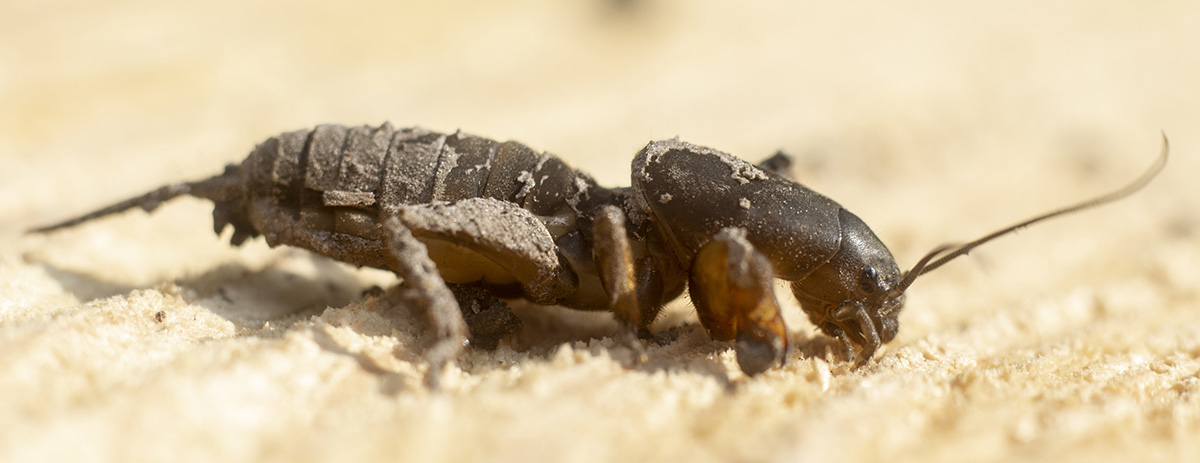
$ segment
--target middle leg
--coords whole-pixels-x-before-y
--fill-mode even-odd
[[[651,255],[636,257],[626,226],[625,212],[615,206],[605,206],[597,210],[593,226],[594,247],[592,257],[596,265],[602,285],[609,296],[609,305],[617,319],[630,333],[644,339],[654,339],[648,327],[657,317],[667,297],[662,274]]]

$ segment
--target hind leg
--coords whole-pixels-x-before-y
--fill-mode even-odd
[[[395,222],[411,231],[416,237],[441,251],[439,261],[448,280],[465,283],[481,280],[486,283],[505,284],[512,282],[519,284],[523,297],[540,304],[554,304],[575,291],[578,277],[561,261],[554,238],[544,224],[532,213],[512,203],[486,198],[473,198],[452,203],[437,203],[401,206],[397,211]]]
[[[530,212],[512,203],[486,198],[474,198],[451,203],[436,203],[400,206],[384,227],[395,261],[389,265],[405,282],[401,285],[412,297],[415,306],[424,308],[437,331],[434,345],[427,354],[431,365],[438,367],[456,357],[468,340],[488,349],[494,348],[501,337],[516,330],[520,322],[506,305],[479,287],[446,283],[446,279],[457,282],[477,282],[519,286],[521,296],[541,304],[554,304],[563,295],[575,291],[576,277],[560,260],[555,242],[543,223]],[[438,259],[436,265],[426,244],[433,248]]]
[[[402,280],[400,284],[401,297],[404,301],[425,311],[428,321],[434,330],[435,342],[426,352],[430,367],[427,379],[431,387],[437,387],[441,370],[449,362],[453,361],[468,342],[468,328],[456,299],[440,276],[423,243],[414,238],[410,230],[396,219],[390,219],[383,226],[390,253],[395,260],[394,270]]]

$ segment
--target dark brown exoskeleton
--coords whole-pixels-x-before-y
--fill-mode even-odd
[[[241,165],[229,165],[223,174],[202,181],[171,185],[72,220],[36,230],[43,233],[135,207],[151,210],[170,198],[186,194],[215,201],[214,228],[218,233],[231,224],[233,245],[262,234],[270,246],[294,245],[340,261],[394,271],[401,279],[402,296],[428,312],[438,340],[426,354],[435,369],[454,358],[467,341],[489,349],[520,324],[501,298],[523,297],[539,304],[612,311],[629,332],[645,331],[664,305],[688,288],[701,322],[713,339],[734,341],[739,367],[751,376],[784,361],[787,334],[772,287],[775,278],[787,280],[807,317],[825,334],[840,340],[847,357],[863,363],[896,335],[905,291],[919,276],[995,238],[1039,221],[1120,199],[1147,184],[1166,164],[1166,137],[1160,158],[1141,178],[1117,191],[1033,218],[962,245],[937,247],[907,272],[901,272],[889,250],[860,219],[831,200],[790,179],[790,160],[781,153],[756,166],[715,150],[675,140],[650,142],[633,160],[632,187],[607,189],[552,156],[513,142],[498,142],[461,133],[446,135],[415,128],[395,129],[386,123],[379,128],[330,125],[278,135],[259,145]]]

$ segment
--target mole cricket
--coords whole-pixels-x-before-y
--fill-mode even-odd
[[[537,152],[515,141],[500,142],[459,132],[448,135],[417,128],[397,129],[386,123],[378,127],[329,125],[277,135],[258,145],[244,161],[207,180],[169,185],[77,218],[31,231],[40,233],[64,228],[136,207],[151,211],[174,196],[189,195],[214,201],[214,231],[232,225],[234,246],[261,234],[270,246],[293,245],[350,264],[390,270],[398,274],[401,298],[426,312],[436,339],[426,352],[432,375],[470,343],[489,350],[521,324],[502,299],[524,298],[538,304],[612,312],[627,334],[649,336],[648,327],[664,305],[688,289],[703,328],[716,340],[733,342],[739,368],[751,376],[784,362],[788,335],[773,288],[773,279],[787,280],[804,313],[821,332],[839,341],[846,358],[860,367],[897,334],[906,290],[917,278],[987,242],[1037,222],[1116,201],[1146,186],[1166,165],[1169,149],[1165,134],[1160,157],[1137,180],[1117,190],[1019,222],[964,244],[938,246],[903,273],[888,249],[864,222],[834,201],[796,182],[790,174],[791,159],[782,152],[756,165],[717,150],[677,140],[652,141],[633,157],[630,187],[605,188],[551,154]]]

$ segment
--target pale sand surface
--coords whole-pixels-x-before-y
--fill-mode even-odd
[[[4,2],[0,10],[0,461],[1060,461],[1200,460],[1200,206],[1196,152],[1200,131],[1200,8],[1189,2],[881,2],[849,6],[848,2],[582,1],[351,3],[126,0],[102,2]],[[384,272],[357,270],[292,249],[268,249],[259,238],[238,249],[211,232],[210,204],[186,198],[147,214],[136,211],[43,237],[21,232],[175,181],[208,176],[273,134],[326,122],[378,124],[383,121],[444,131],[462,130],[550,150],[609,185],[627,184],[631,156],[650,139],[679,137],[755,160],[781,148],[798,155],[797,175],[865,219],[906,267],[932,246],[962,239],[1126,182],[1152,161],[1164,129],[1175,147],[1168,170],[1149,189],[1117,205],[1028,230],[979,250],[917,282],[909,294],[899,337],[859,371],[828,354],[833,344],[812,329],[781,285],[793,342],[787,365],[751,379],[739,373],[729,345],[709,341],[686,300],[677,302],[655,328],[673,330],[677,340],[640,358],[607,337],[616,326],[606,316],[521,306],[526,328],[494,352],[468,351],[435,394],[422,385],[424,332],[419,317],[361,293],[394,280]]]

